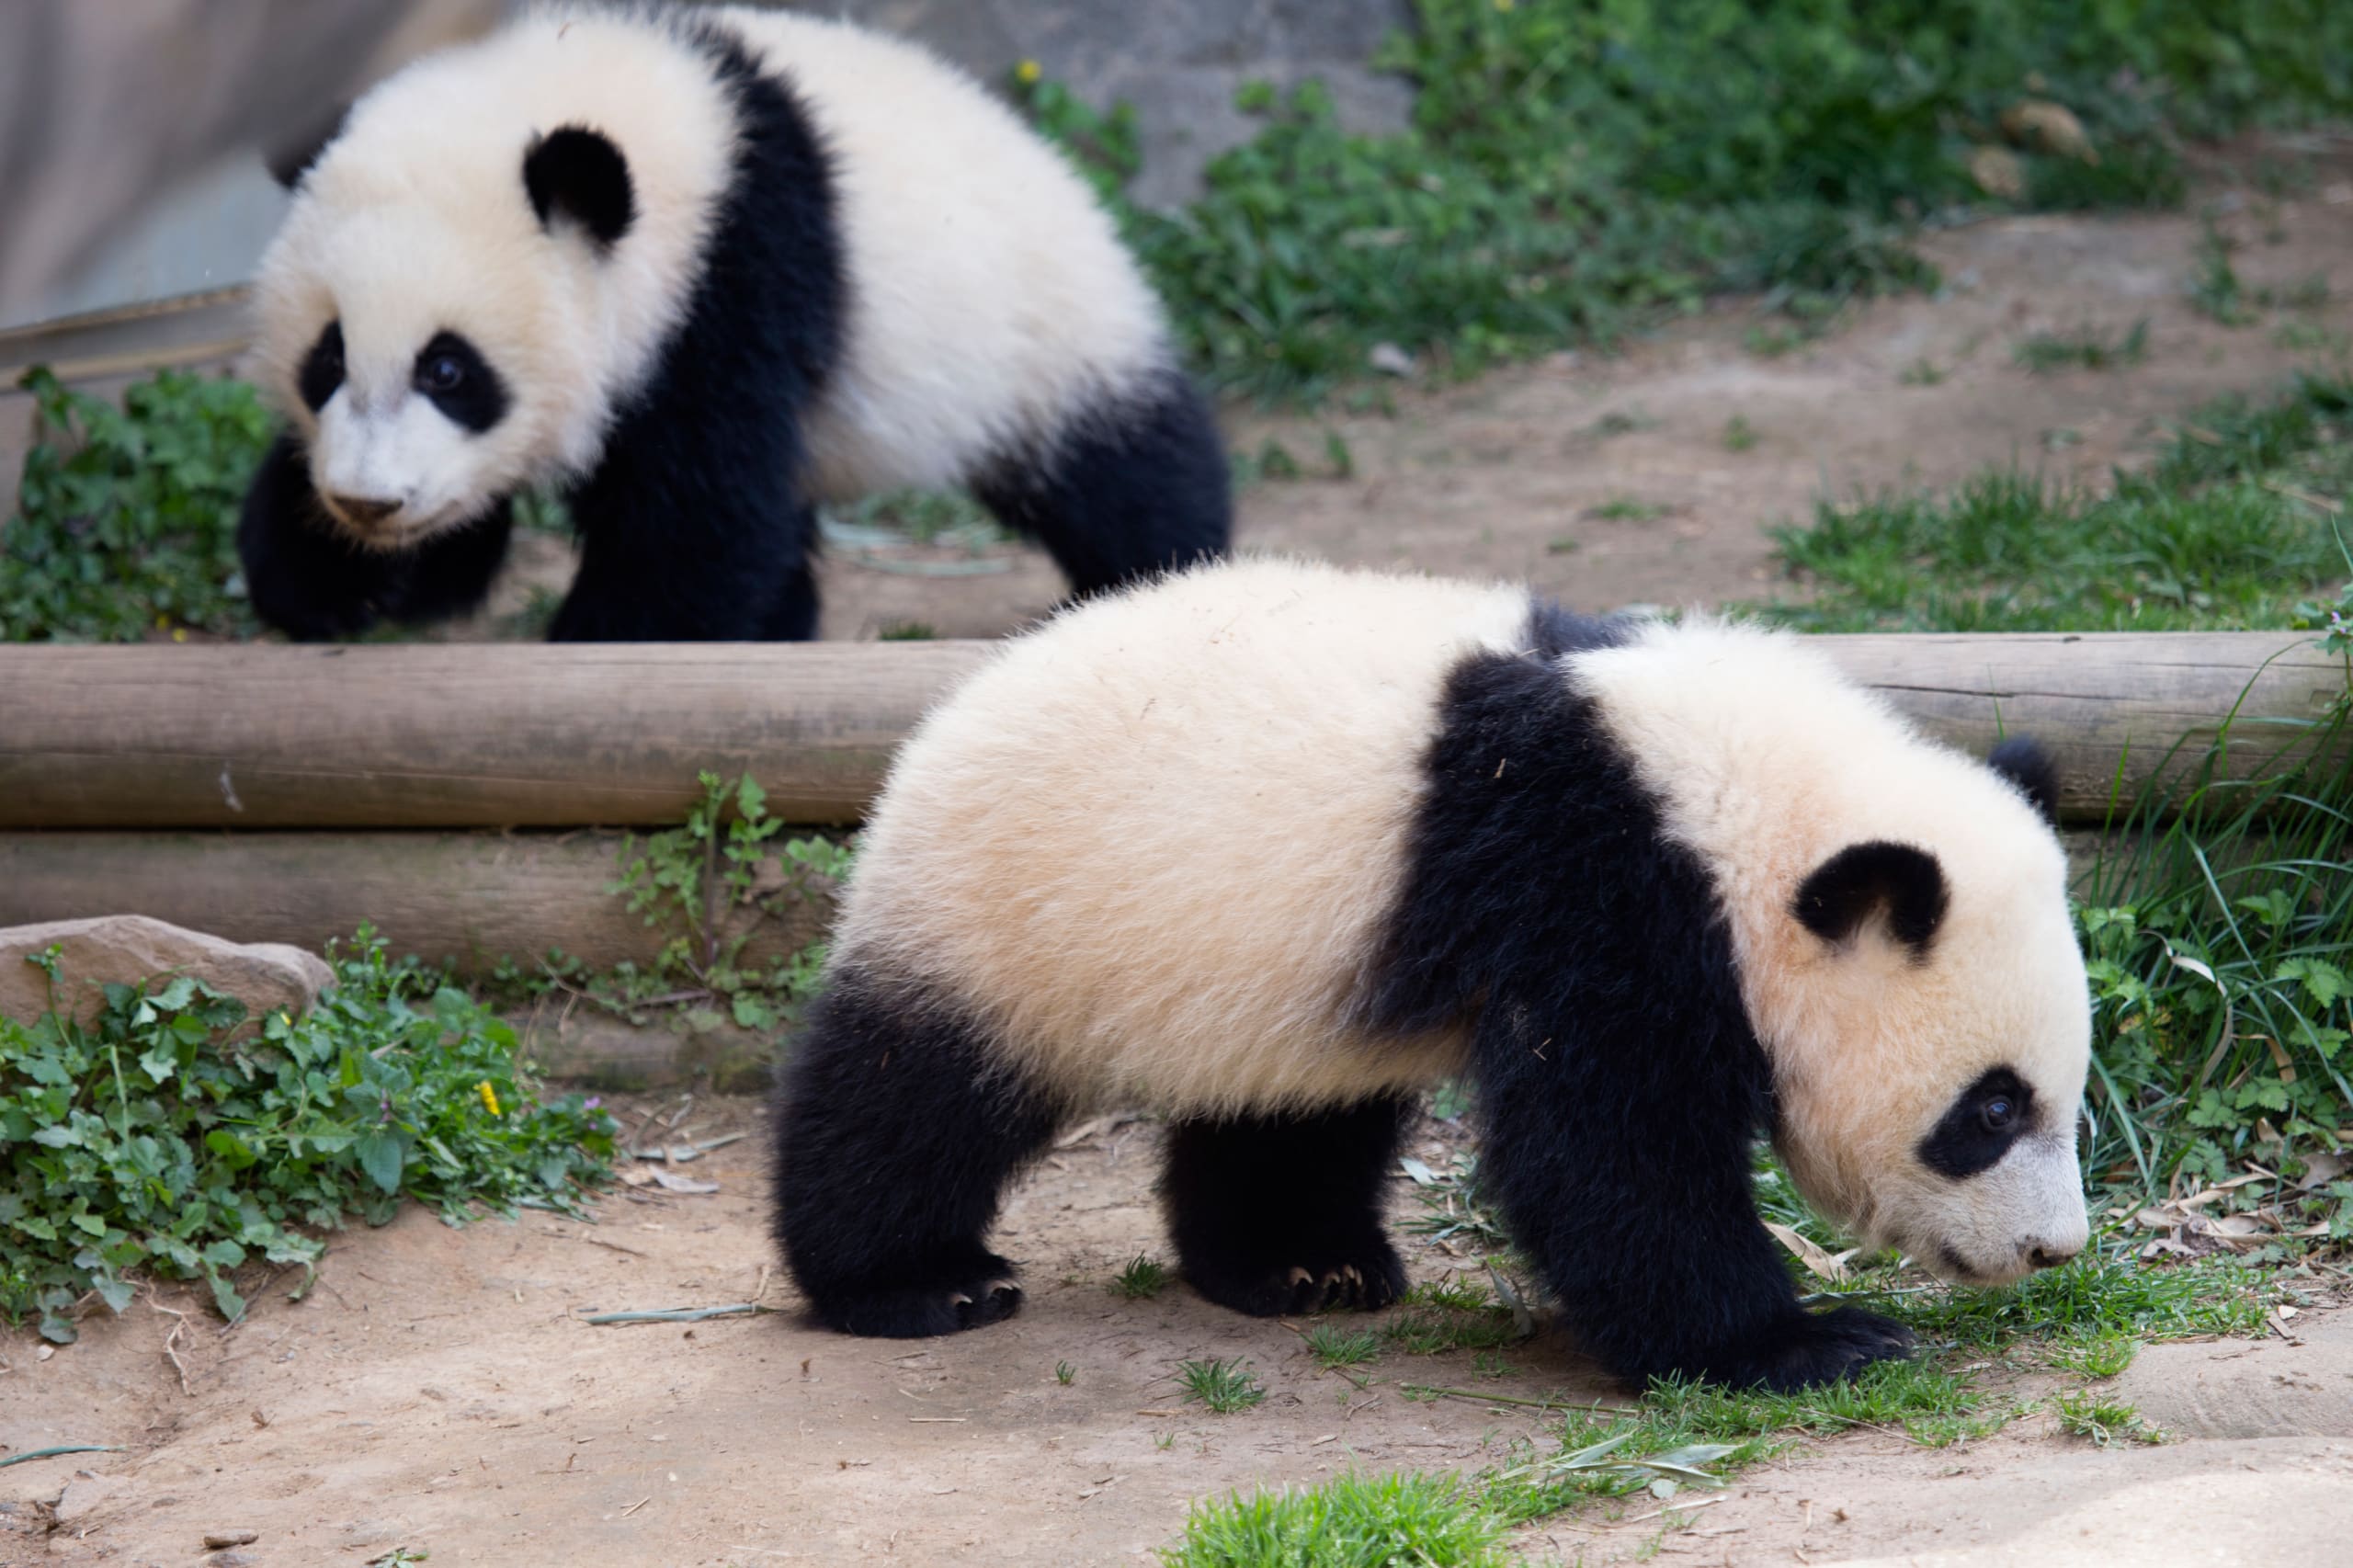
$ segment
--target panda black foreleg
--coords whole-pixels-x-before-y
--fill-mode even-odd
[[[480,604],[505,559],[511,528],[511,506],[504,498],[483,517],[431,538],[415,551],[369,551],[335,530],[314,492],[301,447],[290,431],[280,433],[267,453],[244,502],[236,540],[250,602],[263,621],[302,642],[359,635],[381,619],[426,620],[463,612]]]
[[[1012,1315],[1022,1300],[1012,1265],[984,1245],[1005,1188],[1020,1167],[1041,1153],[1062,1117],[1052,1098],[1026,1087],[990,1050],[985,1037],[960,1011],[918,984],[850,965],[835,971],[778,1081],[772,1170],[776,1231],[789,1266],[818,1319],[837,1331],[873,1336],[918,1337],[974,1327]]]
[[[1404,1271],[1381,1221],[1381,1199],[1413,1101],[1388,1096],[1335,1109],[1305,1113],[1180,1119],[1169,1131],[1161,1191],[1185,1276],[1203,1296],[1231,1309],[1261,1316],[1346,1306],[1371,1309],[1388,1305],[1404,1290]]]
[[[1753,1205],[1749,1143],[1760,1122],[1764,1068],[1752,1045],[1711,1034],[1701,1019],[1669,1015],[1637,1031],[1633,1016],[1598,996],[1545,1010],[1492,998],[1478,1031],[1477,1065],[1484,1134],[1479,1165],[1481,1185],[1495,1194],[1516,1242],[1535,1264],[1584,1346],[1617,1374],[1635,1381],[1669,1374],[1785,1391],[1829,1381],[1908,1352],[1912,1335],[1898,1324],[1856,1309],[1805,1312],[1779,1247],[1763,1228]]]
[[[1050,551],[1081,598],[1174,569],[1224,556],[1229,547],[1232,517],[1231,472],[1212,410],[1199,388],[1178,371],[1152,375],[1131,393],[1089,412],[1076,426],[1038,449],[1002,459],[973,482],[973,493],[1005,525],[1036,540]]]

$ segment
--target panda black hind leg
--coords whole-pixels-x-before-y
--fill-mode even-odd
[[[1051,552],[1079,598],[1227,553],[1231,529],[1231,473],[1211,409],[1199,389],[1177,370],[1165,370],[1147,375],[1132,391],[1108,400],[1054,438],[997,460],[972,482],[972,492],[1004,524],[1038,540]]]
[[[777,1233],[789,1266],[817,1318],[836,1331],[881,1337],[919,1337],[975,1327],[1010,1316],[1022,1301],[1013,1266],[984,1244],[1006,1186],[1023,1165],[1041,1153],[1061,1118],[1055,1102],[1024,1086],[990,1051],[984,1036],[955,1006],[917,983],[851,964],[836,968],[779,1081],[772,1173]]]
[[[1370,1309],[1390,1305],[1405,1289],[1404,1270],[1383,1226],[1379,1202],[1413,1102],[1387,1096],[1319,1112],[1179,1119],[1170,1127],[1161,1191],[1185,1276],[1204,1297],[1234,1310],[1262,1317],[1339,1306]]]

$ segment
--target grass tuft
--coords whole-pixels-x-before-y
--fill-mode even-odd
[[[2156,1446],[2165,1440],[2163,1432],[2146,1423],[2132,1405],[2105,1397],[2088,1390],[2059,1394],[2053,1404],[2060,1427],[2065,1433],[2088,1439],[2097,1447],[2106,1448],[2123,1440]]]
[[[1472,1489],[1449,1476],[1405,1471],[1382,1477],[1347,1473],[1321,1485],[1207,1500],[1194,1506],[1181,1539],[1160,1555],[1165,1568],[1505,1568],[1509,1560],[1498,1545],[1507,1522],[1482,1504]]]
[[[1127,1300],[1143,1300],[1157,1297],[1172,1279],[1172,1271],[1159,1260],[1139,1254],[1126,1265],[1111,1283],[1112,1292]]]
[[[1305,1346],[1321,1367],[1326,1369],[1363,1366],[1373,1362],[1380,1354],[1380,1342],[1376,1334],[1367,1330],[1347,1331],[1327,1324],[1319,1324],[1310,1328],[1305,1335]]]
[[[1186,1398],[1199,1401],[1215,1414],[1230,1414],[1255,1406],[1266,1398],[1266,1391],[1242,1359],[1187,1360],[1179,1364],[1176,1376]]]
[[[2039,332],[2019,342],[2014,352],[2018,363],[2037,374],[2049,374],[2067,368],[2107,372],[2140,364],[2145,357],[2150,322],[2142,317],[2120,338],[2086,325],[2069,333]]]

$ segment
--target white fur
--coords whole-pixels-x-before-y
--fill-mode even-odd
[[[1160,309],[1086,184],[980,85],[914,46],[838,23],[745,8],[651,15],[549,6],[487,40],[421,60],[369,92],[302,186],[256,279],[257,344],[267,380],[305,438],[320,489],[404,504],[369,543],[408,545],[524,483],[559,482],[594,470],[614,410],[645,381],[689,299],[737,139],[732,107],[678,28],[698,17],[733,30],[797,96],[833,157],[851,300],[843,359],[810,422],[815,494],[840,500],[898,484],[949,484],[1017,440],[1047,441],[1172,362]],[[566,223],[543,231],[522,188],[521,162],[534,134],[582,123],[610,137],[627,158],[639,215],[608,255]],[[505,420],[481,437],[460,431],[408,386],[416,350],[445,328],[474,341],[516,400]],[[347,382],[315,419],[295,391],[301,363],[324,325],[340,317],[347,347]]]
[[[1950,1273],[1941,1250],[1949,1245],[1981,1283],[2027,1273],[2026,1248],[2072,1255],[2087,1233],[2074,1138],[2088,1062],[2088,990],[2066,903],[2066,865],[2059,842],[2018,793],[1973,759],[1922,738],[1875,697],[1846,681],[1817,653],[1786,634],[1705,621],[1652,626],[1627,646],[1572,657],[1570,677],[1597,699],[1646,787],[1663,801],[1669,829],[1711,869],[1727,915],[1747,1008],[1773,1065],[1783,1113],[1779,1143],[1807,1196],[1878,1243],[1903,1244],[1929,1268]],[[1802,879],[1839,849],[1869,839],[1907,843],[1935,854],[1950,886],[1950,904],[1924,963],[1878,929],[1842,949],[1821,941],[1790,913]],[[2021,1140],[1996,1167],[1957,1184],[1925,1169],[1912,1152],[1960,1091],[1986,1069],[2006,1063],[2032,1085],[2041,1107],[2043,1133]]]
[[[1523,590],[1258,561],[1203,568],[1070,613],[1013,643],[928,718],[906,744],[869,824],[836,948],[842,960],[928,979],[980,1012],[1010,1062],[1080,1100],[1128,1099],[1192,1112],[1326,1106],[1421,1084],[1466,1065],[1461,1033],[1404,1042],[1365,1037],[1349,1006],[1396,896],[1446,674],[1468,653],[1525,648],[1529,601]],[[2074,1132],[2087,1063],[2088,1006],[2055,835],[1984,765],[1927,742],[1793,638],[1705,622],[1646,628],[1624,647],[1566,656],[1562,676],[1593,695],[1678,837],[1713,871],[1754,1019],[1780,1091],[1779,1142],[1805,1191],[1832,1213],[1940,1268],[1949,1245],[1981,1281],[2023,1273],[2022,1244],[2070,1254],[2086,1235]],[[1925,964],[1877,933],[1833,949],[1789,913],[1802,879],[1838,848],[1876,837],[1932,849],[1951,879],[1950,911]],[[2045,1121],[1994,1168],[1957,1183],[1927,1170],[1914,1152],[1963,1087],[1998,1063],[2033,1084]]]
[[[1448,669],[1468,653],[1517,646],[1529,613],[1525,590],[1375,575],[1278,561],[1203,569],[1072,612],[1013,643],[926,720],[907,744],[869,821],[836,949],[845,958],[949,977],[960,994],[984,1004],[1006,1051],[1080,1099],[1134,1099],[1192,1111],[1327,1104],[1422,1083],[1461,1063],[1459,1037],[1401,1044],[1365,1039],[1346,1019],[1348,994],[1396,894],[1430,721]]]

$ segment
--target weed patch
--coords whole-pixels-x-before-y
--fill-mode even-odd
[[[245,1310],[237,1278],[249,1264],[306,1268],[324,1248],[317,1235],[353,1213],[381,1224],[411,1198],[451,1219],[531,1206],[576,1212],[581,1195],[607,1179],[616,1126],[593,1098],[541,1096],[506,1022],[431,971],[387,960],[383,945],[366,930],[335,960],[337,984],[303,1017],[270,1015],[250,1028],[243,1004],[182,976],[144,990],[109,985],[103,1011],[86,1029],[51,1013],[28,1023],[0,1019],[0,1312],[14,1320],[36,1313],[46,1338],[73,1341],[75,1305],[90,1291],[119,1313],[131,1303],[139,1273],[207,1280],[221,1312],[233,1320]]]
[[[1505,1568],[1509,1561],[1498,1545],[1507,1522],[1483,1505],[1469,1488],[1450,1476],[1406,1472],[1383,1476],[1347,1474],[1318,1486],[1229,1496],[1195,1505],[1179,1541],[1161,1554],[1165,1568],[1377,1568],[1411,1563],[1419,1568]]]
[[[28,375],[43,436],[28,452],[21,473],[18,514],[0,533],[0,642],[136,642],[153,637],[248,636],[256,629],[244,596],[233,540],[243,495],[274,428],[274,420],[246,382],[166,371],[128,388],[121,407],[67,389],[44,369]]]
[[[1150,1299],[1158,1296],[1172,1279],[1172,1271],[1157,1259],[1140,1255],[1124,1267],[1110,1287],[1114,1293],[1130,1300]]]

